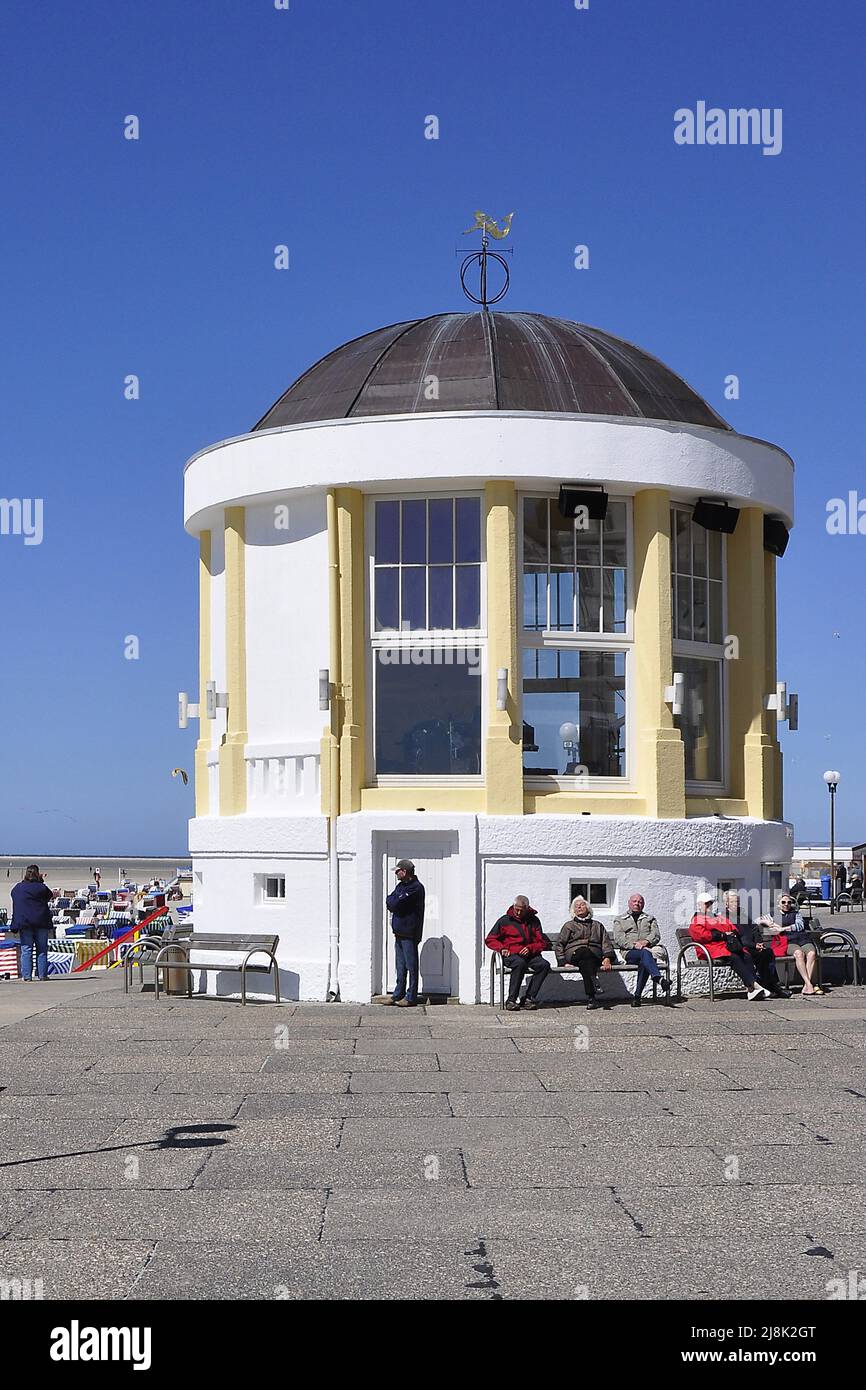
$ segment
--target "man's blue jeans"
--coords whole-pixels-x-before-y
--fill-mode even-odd
[[[25,928],[20,929],[21,953],[21,975],[25,980],[30,979],[32,974],[34,944],[36,949],[36,961],[37,973],[40,979],[46,979],[48,975],[48,943],[51,933],[49,928]]]
[[[417,1003],[419,967],[418,944],[415,940],[395,935],[395,949],[396,983],[392,998],[395,1002],[404,997],[412,1004]]]
[[[640,998],[648,978],[659,979],[661,976],[661,972],[649,948],[631,948],[625,954],[625,963],[637,965],[635,992],[635,997]]]

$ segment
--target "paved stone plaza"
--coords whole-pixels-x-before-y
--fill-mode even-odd
[[[750,1005],[738,998],[590,1012],[570,1004],[517,1015],[488,1008],[241,1004],[202,997],[156,1002],[151,993],[124,995],[117,971],[100,977],[35,984],[0,983],[0,1279],[43,1279],[45,1298],[127,1299],[268,1298],[793,1298],[826,1299],[828,1282],[866,1269],[866,991],[841,987],[823,999]]]

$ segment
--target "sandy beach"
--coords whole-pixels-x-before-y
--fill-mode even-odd
[[[48,885],[53,889],[79,889],[94,881],[93,870],[98,868],[101,872],[101,886],[105,889],[116,888],[125,877],[141,885],[155,877],[171,880],[182,866],[189,866],[190,861],[182,856],[174,858],[136,857],[119,858],[15,856],[0,859],[0,908],[11,906],[11,890],[15,883],[21,880],[26,865],[32,862],[38,863]]]

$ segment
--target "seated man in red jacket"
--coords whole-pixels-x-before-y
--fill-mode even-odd
[[[542,931],[538,917],[525,896],[519,894],[507,912],[499,918],[486,938],[488,948],[501,954],[505,965],[511,971],[509,994],[505,1007],[512,1012],[520,1008],[519,996],[521,983],[527,970],[533,973],[522,1004],[529,1010],[538,1008],[537,996],[551,967],[541,954],[553,947]]]
[[[700,943],[709,956],[715,959],[725,958],[725,963],[743,980],[750,1002],[770,998],[770,992],[759,983],[753,962],[745,947],[736,925],[725,917],[712,915],[712,907],[715,901],[715,894],[705,893],[697,896],[697,909],[689,926],[689,934],[694,941]]]

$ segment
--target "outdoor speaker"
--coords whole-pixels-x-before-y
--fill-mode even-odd
[[[700,498],[694,507],[693,518],[695,522],[708,530],[730,534],[734,533],[739,517],[739,509],[729,506],[725,503],[710,502]]]
[[[780,519],[765,515],[763,523],[763,543],[764,549],[780,558],[784,555],[789,539],[789,531]]]
[[[561,516],[573,520],[579,507],[585,508],[589,519],[602,521],[606,517],[608,504],[608,494],[603,489],[588,489],[573,485],[562,485],[559,492],[558,507]]]

